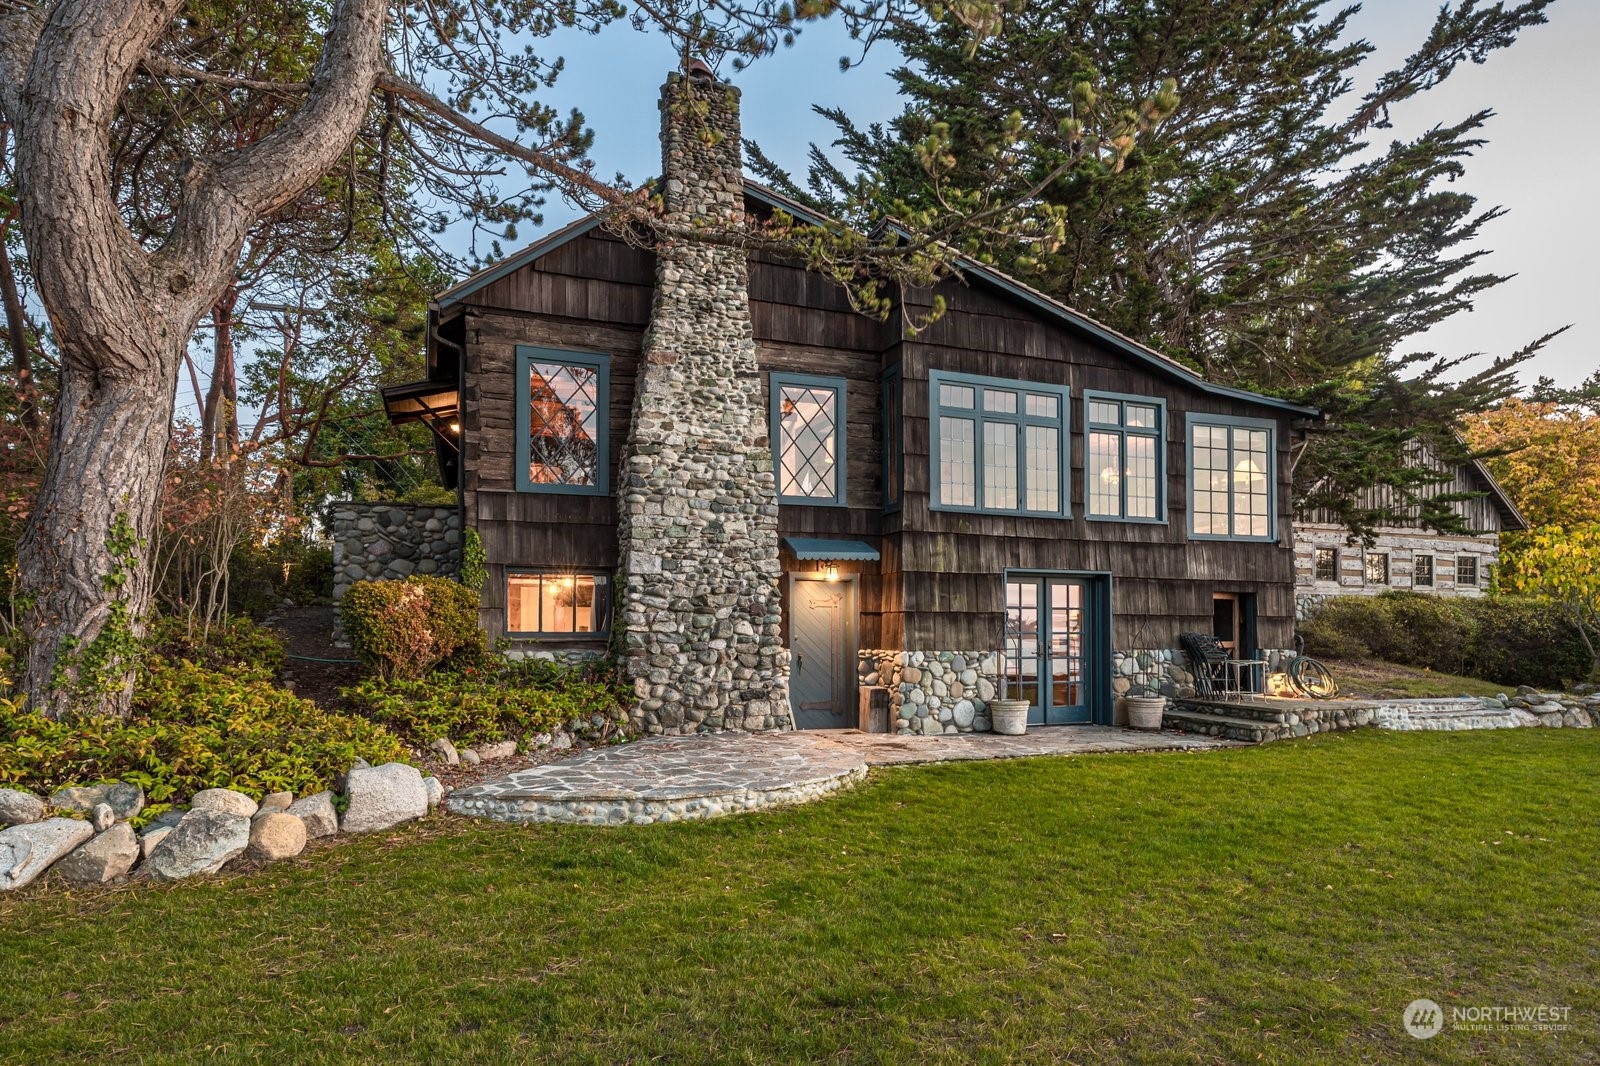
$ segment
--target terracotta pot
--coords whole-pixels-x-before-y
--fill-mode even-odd
[[[1025,735],[1027,727],[1027,717],[1030,704],[1027,700],[1013,699],[998,699],[990,702],[988,706],[993,732],[1003,735]]]
[[[1134,729],[1152,731],[1161,729],[1163,713],[1168,699],[1163,696],[1125,696],[1128,727]]]

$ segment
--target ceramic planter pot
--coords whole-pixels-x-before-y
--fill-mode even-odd
[[[1129,728],[1150,731],[1161,729],[1163,714],[1167,701],[1165,696],[1127,696],[1125,700],[1127,711],[1127,723]]]
[[[1003,735],[1022,735],[1026,734],[1029,702],[1025,700],[1013,699],[998,699],[990,702],[988,706],[993,732]]]

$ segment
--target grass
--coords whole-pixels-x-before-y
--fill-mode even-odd
[[[1341,698],[1413,698],[1473,696],[1481,697],[1513,692],[1515,687],[1470,677],[1440,673],[1425,669],[1374,660],[1345,660],[1327,659],[1325,663],[1338,683]]]
[[[876,773],[861,789],[809,807],[711,822],[639,829],[519,828],[441,819],[330,848],[246,876],[71,894],[49,884],[0,899],[1,1062],[164,1061],[936,1062],[1031,1061],[1170,1063],[1570,1062],[1600,1059],[1600,827],[1591,810],[1600,785],[1600,735],[1567,729],[1457,734],[1350,733],[1219,752],[1073,757],[915,768]],[[1401,1031],[1402,1007],[1418,996],[1457,1006],[1550,1004],[1571,1007],[1571,1032],[1446,1032],[1424,1044]]]

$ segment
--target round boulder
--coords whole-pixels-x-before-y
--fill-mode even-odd
[[[190,806],[194,810],[212,810],[247,818],[251,817],[259,810],[259,805],[252,799],[242,793],[229,789],[216,788],[204,790],[194,795]]]
[[[58,863],[55,868],[68,881],[80,884],[102,884],[124,876],[133,866],[141,854],[139,837],[127,822],[117,822],[94,837]]]
[[[248,858],[265,862],[276,861],[295,857],[303,851],[307,842],[307,829],[305,823],[295,815],[277,811],[271,811],[255,819],[251,827],[247,852]]]
[[[353,768],[347,775],[345,789],[350,803],[341,821],[342,832],[353,833],[379,831],[408,821],[425,817],[429,811],[427,790],[421,773],[417,768],[403,763],[388,763],[377,767]]]
[[[165,836],[155,848],[148,861],[151,872],[164,879],[173,880],[217,872],[226,863],[244,852],[250,841],[251,822],[248,816],[230,813],[217,809],[197,807],[189,811],[172,831]]]
[[[34,823],[43,820],[45,805],[43,800],[29,792],[6,788],[0,788],[0,825],[18,825]]]

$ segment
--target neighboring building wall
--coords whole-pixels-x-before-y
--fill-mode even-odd
[[[334,602],[339,602],[350,585],[360,580],[401,580],[413,574],[435,574],[454,577],[459,570],[461,555],[461,516],[458,508],[390,503],[358,503],[346,501],[335,503],[331,511],[333,540]]]
[[[1416,529],[1381,528],[1373,545],[1348,544],[1349,532],[1342,527],[1329,524],[1296,523],[1295,568],[1297,603],[1302,617],[1309,606],[1335,595],[1374,595],[1394,588],[1448,596],[1479,596],[1487,590],[1492,569],[1498,562],[1498,535],[1447,536]],[[1337,580],[1317,579],[1316,562],[1318,549],[1337,552]],[[1388,581],[1368,581],[1366,567],[1368,554],[1388,556]],[[1419,555],[1433,558],[1432,585],[1416,584]],[[1475,562],[1476,582],[1467,585],[1460,580],[1463,558]]]

